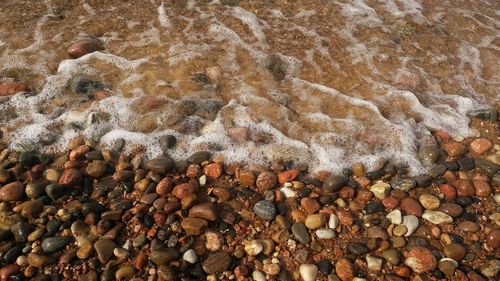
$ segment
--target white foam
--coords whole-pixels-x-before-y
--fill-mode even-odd
[[[164,6],[164,2],[162,1],[160,6],[157,8],[158,16],[158,20],[160,24],[160,26],[166,29],[168,29],[171,27],[171,23],[169,18],[167,14]]]

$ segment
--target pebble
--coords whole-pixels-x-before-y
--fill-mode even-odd
[[[193,264],[197,263],[198,259],[198,258],[195,251],[192,249],[188,249],[183,255],[183,260],[191,264]]]
[[[493,144],[488,139],[480,138],[475,140],[470,143],[470,148],[473,153],[482,154],[483,154],[489,150],[493,147]]]
[[[102,42],[96,39],[91,39],[93,40],[85,40],[79,41],[75,43],[68,47],[67,52],[67,53],[71,58],[75,59],[85,55],[96,51],[100,51],[104,49]]]
[[[8,278],[12,275],[19,273],[20,269],[18,265],[14,264],[4,265],[0,270],[0,280],[2,281],[6,281],[10,279]]]
[[[272,188],[277,184],[278,180],[275,174],[271,172],[261,172],[258,176],[256,180],[256,186],[258,190],[258,191],[262,192],[266,190],[268,190]]]
[[[457,261],[454,260],[449,258],[443,258],[439,261],[438,266],[438,267],[446,276],[450,277],[454,274],[456,267],[457,269],[458,265]]]
[[[215,221],[219,218],[218,217],[217,213],[212,203],[203,203],[195,205],[189,210],[189,216],[191,217],[195,217],[205,219],[209,221]]]
[[[410,215],[414,215],[418,217],[422,217],[423,212],[422,208],[418,201],[412,198],[405,198],[400,201],[400,207],[406,214]]]
[[[318,214],[308,215],[305,221],[305,226],[310,229],[314,230],[320,228],[324,226],[326,222],[326,220],[325,216],[321,213]]]
[[[262,219],[267,220],[272,220],[275,218],[276,214],[276,208],[272,202],[266,200],[262,200],[262,201],[257,202],[254,206],[253,210],[256,215]]]
[[[407,215],[403,217],[403,221],[402,224],[403,225],[406,227],[407,231],[405,235],[407,237],[411,235],[417,230],[419,223],[419,221],[417,217],[413,215]]]
[[[334,192],[347,185],[348,181],[344,176],[335,175],[331,175],[324,180],[323,185],[323,189],[327,192]]]
[[[100,262],[103,264],[107,263],[109,261],[113,254],[114,249],[117,247],[115,243],[113,241],[105,239],[100,239],[94,244],[94,248],[98,256]]]
[[[391,189],[391,185],[388,184],[383,182],[379,182],[370,187],[370,191],[374,194],[375,197],[381,200],[385,198],[389,195]]]
[[[240,170],[238,177],[238,179],[240,183],[240,185],[248,187],[250,187],[254,185],[256,181],[256,178],[255,173],[249,170]]]
[[[292,233],[297,240],[301,243],[306,245],[307,244],[310,242],[310,238],[309,234],[305,225],[301,223],[294,223],[291,228]]]
[[[29,265],[36,268],[41,268],[52,264],[56,262],[56,260],[54,257],[50,256],[46,256],[33,253],[29,253],[28,256],[27,260],[28,264]]]
[[[114,256],[118,258],[119,260],[123,260],[127,259],[130,255],[130,252],[123,248],[115,248],[113,251]]]
[[[146,162],[145,161],[144,167],[149,170],[160,174],[164,174],[171,171],[175,168],[175,164],[173,160],[169,157],[165,156],[159,158],[153,159]]]
[[[176,185],[173,189],[171,193],[176,197],[181,200],[185,198],[189,197],[196,191],[196,187],[193,184],[189,183],[181,183],[183,184]]]
[[[492,259],[487,261],[480,267],[480,271],[485,277],[489,278],[493,278],[498,275],[498,273],[500,270],[500,260],[498,259]]]
[[[437,267],[437,261],[435,257],[429,249],[422,247],[418,246],[410,249],[405,259],[404,264],[408,266],[417,273],[429,272],[433,270]]]
[[[455,187],[457,191],[457,195],[460,196],[474,196],[475,194],[475,190],[473,185],[471,181],[469,180],[462,179],[458,179],[451,182],[451,185]]]
[[[188,161],[195,164],[201,164],[204,162],[209,160],[211,156],[211,153],[207,151],[200,151],[194,153],[187,158]]]
[[[158,250],[153,250],[150,255],[150,260],[155,264],[161,266],[166,265],[178,258],[178,252],[176,249],[172,248],[168,248],[164,249]]]
[[[417,184],[417,183],[415,180],[411,179],[406,179],[396,178],[391,180],[391,185],[394,189],[406,192],[408,192],[415,188]]]
[[[331,229],[328,229],[325,228],[321,229],[317,229],[315,232],[315,233],[319,240],[320,239],[332,239],[336,237],[336,236],[335,232]]]
[[[439,211],[443,212],[453,217],[457,217],[461,215],[463,211],[463,209],[460,205],[452,203],[442,203],[440,206]]]
[[[453,218],[449,215],[443,212],[439,211],[432,211],[426,210],[422,216],[422,218],[434,224],[440,224],[451,223],[453,222]]]
[[[209,177],[213,179],[218,179],[222,174],[222,165],[223,164],[215,162],[217,163],[211,163],[205,166],[204,169],[204,174]]]
[[[204,229],[204,228],[208,226],[208,224],[206,220],[199,218],[187,217],[182,220],[181,226],[188,235],[192,235],[197,236],[195,235],[200,235]]]
[[[338,227],[339,223],[339,219],[337,215],[335,214],[330,214],[328,222],[328,227],[332,229],[336,229]]]
[[[476,195],[482,197],[486,197],[490,195],[491,193],[491,188],[487,181],[483,180],[473,180],[473,184],[475,191]]]
[[[406,234],[408,230],[406,227],[407,226],[401,225],[397,225],[393,230],[393,234],[398,237],[400,237]]]
[[[293,198],[297,197],[297,191],[296,191],[293,189],[289,187],[283,187],[279,190],[285,195],[286,198]]]
[[[459,223],[458,222],[457,229],[460,230],[467,232],[475,233],[480,231],[480,227],[477,223],[470,221],[463,221]]]
[[[369,237],[374,238],[378,238],[384,240],[390,239],[389,238],[389,236],[386,230],[383,228],[379,226],[371,226],[366,229],[366,231]]]
[[[436,163],[440,156],[441,152],[439,148],[435,146],[425,146],[420,149],[420,150],[418,154],[419,157],[423,163],[427,164],[431,164]]]
[[[24,191],[25,187],[23,183],[19,182],[14,182],[7,184],[0,188],[0,201],[4,201],[8,202],[13,201],[19,201],[23,199],[24,195]]]
[[[254,281],[265,281],[267,280],[265,274],[260,271],[257,270],[252,272],[252,277]]]
[[[457,243],[453,243],[445,246],[444,245],[443,252],[445,256],[454,260],[458,262],[460,261],[466,256],[467,252],[466,248],[462,245]]]
[[[402,223],[402,214],[400,210],[398,209],[397,209],[390,212],[386,215],[386,219],[387,217],[391,222],[393,224],[397,225]]]
[[[317,266],[313,264],[302,264],[299,269],[300,274],[303,280],[306,281],[314,281],[317,279],[319,270]]]
[[[345,258],[341,258],[336,262],[335,267],[335,271],[338,277],[343,281],[351,281],[354,277],[354,268],[352,264],[349,260]]]
[[[425,209],[430,210],[435,210],[439,208],[440,204],[441,203],[439,198],[433,195],[429,194],[423,194],[419,197],[419,201],[420,203]]]
[[[115,276],[116,280],[122,280],[127,279],[132,277],[136,274],[136,270],[133,266],[129,265],[125,265],[121,267],[116,271]]]
[[[255,256],[262,252],[264,249],[264,247],[262,243],[257,240],[252,240],[245,243],[244,248],[245,252],[250,256]]]
[[[486,235],[485,240],[487,244],[488,245],[494,249],[496,249],[500,248],[500,229],[494,229]]]
[[[393,248],[391,248],[383,251],[381,255],[387,262],[393,265],[398,265],[400,262],[400,256],[397,250]]]
[[[225,271],[228,270],[231,263],[231,258],[228,253],[222,252],[217,252],[209,255],[207,259],[203,262],[202,267],[204,271],[208,274],[220,273]]]
[[[5,81],[1,83],[0,84],[0,97],[5,96],[9,96],[14,95],[21,92],[25,92],[29,91],[29,86],[24,83],[18,81],[14,81],[10,80],[12,81]]]
[[[48,237],[43,240],[41,244],[42,248],[45,253],[52,253],[63,250],[68,244],[72,242],[73,239],[69,237]]]
[[[447,153],[450,157],[459,157],[464,154],[465,150],[465,146],[461,143],[453,142],[449,142],[451,143],[446,143],[442,146],[443,148]]]
[[[373,256],[367,255],[366,258],[367,266],[369,270],[376,271],[380,271],[382,268],[382,260]]]

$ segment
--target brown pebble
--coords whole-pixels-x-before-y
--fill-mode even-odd
[[[0,269],[0,281],[7,281],[11,275],[16,274],[20,271],[20,269],[18,265],[14,264],[10,264],[5,266]]]
[[[202,267],[205,272],[209,274],[219,273],[222,272],[226,271],[229,267],[231,263],[231,258],[228,253],[222,252],[217,252],[209,255],[207,259],[203,262]]]
[[[3,96],[9,96],[14,95],[21,92],[25,92],[29,91],[29,87],[24,83],[16,81],[5,81],[1,83],[0,84],[0,97]]]
[[[452,244],[447,245],[443,248],[443,252],[445,256],[459,262],[464,258],[467,253],[467,251],[465,247],[460,244],[456,243],[452,243]]]
[[[453,217],[457,217],[460,216],[463,211],[463,209],[460,205],[453,203],[442,203],[439,208],[439,211],[443,212]]]
[[[418,247],[414,247],[407,253],[405,261],[405,265],[409,266],[414,271],[418,273],[428,272],[434,270],[437,266],[437,261],[435,257],[430,250],[424,247],[416,246]]]
[[[451,143],[446,143],[442,146],[443,148],[450,157],[458,157],[462,155],[465,151],[465,147],[462,143],[450,142]]]
[[[206,220],[200,218],[196,218],[189,217],[185,218],[184,218],[181,224],[181,227],[185,230],[188,235],[200,235],[202,231],[208,224]]]
[[[175,186],[172,191],[172,195],[173,195],[178,198],[181,199],[188,196],[192,194],[196,191],[196,187],[193,184],[189,183],[184,183]]]
[[[474,233],[480,231],[480,227],[477,223],[470,221],[461,221],[457,226],[458,229],[466,232],[470,232]]]
[[[494,249],[500,248],[500,229],[495,229],[486,235],[485,239],[487,244]]]
[[[206,165],[204,168],[204,174],[209,177],[213,179],[215,179],[219,178],[222,174],[222,164],[220,163],[213,163]]]
[[[418,217],[421,217],[423,213],[422,207],[419,202],[412,198],[407,197],[409,198],[405,198],[400,201],[400,207],[406,214],[410,215],[414,215]]]
[[[389,239],[389,236],[386,230],[383,228],[379,226],[373,226],[371,227],[370,227],[366,230],[369,237],[374,238],[379,238],[383,240],[385,240]]]
[[[64,170],[63,174],[62,174],[60,180],[59,178],[59,183],[70,187],[77,185],[80,181],[82,174],[81,170],[77,169],[66,169],[68,170]]]
[[[72,58],[75,59],[90,53],[97,51],[103,50],[104,48],[102,44],[99,40],[95,39],[91,40],[85,40],[79,41],[69,46],[67,50],[68,55]]]
[[[148,259],[148,257],[145,251],[140,251],[137,255],[135,259],[134,265],[136,269],[140,270],[144,268],[147,263]]]
[[[344,281],[351,281],[354,277],[354,268],[352,264],[349,260],[345,258],[342,258],[336,262],[335,267],[336,273],[341,280]]]
[[[473,180],[473,187],[474,185],[476,195],[482,197],[486,197],[490,195],[491,193],[491,188],[487,181],[483,180]]]
[[[451,181],[451,185],[455,187],[457,191],[458,196],[474,196],[475,194],[475,190],[473,185],[471,181],[469,180],[463,179],[459,179],[452,182]]]
[[[297,177],[300,173],[300,171],[296,169],[292,169],[279,173],[278,176],[278,181],[280,184],[284,184],[286,182],[290,182],[297,178]]]
[[[311,198],[305,197],[306,198],[302,198],[300,202],[301,207],[305,210],[307,214],[313,214],[320,210],[321,206],[316,200]]]
[[[254,173],[252,171],[248,170],[240,170],[238,175],[238,179],[241,185],[249,187],[254,185],[256,181],[256,177]]]
[[[492,142],[489,140],[484,138],[480,138],[471,142],[470,147],[472,152],[478,154],[483,154],[492,148],[493,146]]]
[[[13,201],[21,201],[24,196],[24,191],[25,187],[23,183],[19,182],[12,182],[0,188],[0,201],[8,201],[6,202]]]
[[[218,216],[213,204],[209,203],[203,203],[193,206],[189,211],[189,216],[191,217],[195,217],[205,219],[211,221],[216,221],[218,218]]]
[[[277,181],[277,178],[275,174],[271,172],[263,172],[258,175],[256,182],[257,189],[261,192],[268,190],[272,188],[276,185]]]

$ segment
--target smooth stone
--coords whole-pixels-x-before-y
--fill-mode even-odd
[[[17,242],[26,242],[27,240],[28,235],[30,234],[33,229],[31,226],[31,225],[26,222],[19,222],[12,226],[11,230],[14,235],[16,243]]]
[[[328,227],[332,229],[336,229],[338,226],[340,222],[338,216],[335,214],[331,214],[329,218],[328,225]]]
[[[320,272],[326,275],[330,274],[333,268],[333,266],[329,259],[323,259],[317,263],[317,266]]]
[[[45,187],[45,192],[51,199],[56,200],[66,194],[66,189],[63,185],[59,184],[50,184]]]
[[[403,199],[400,202],[400,208],[408,215],[414,215],[418,217],[421,217],[423,212],[422,208],[419,202],[412,198],[408,197]]]
[[[218,217],[215,207],[210,203],[203,203],[193,206],[189,211],[189,216],[191,217],[195,217],[205,219],[209,221],[215,221],[219,218]]]
[[[197,236],[195,235],[200,235],[204,229],[204,228],[208,226],[208,222],[205,219],[188,217],[182,220],[181,227],[185,230],[188,235],[192,235]]]
[[[293,198],[297,197],[297,191],[296,191],[293,189],[289,187],[283,187],[279,190],[285,195],[286,198]]]
[[[33,253],[29,253],[27,259],[27,261],[28,265],[29,265],[36,268],[41,268],[52,264],[56,262],[57,260],[52,256],[46,256]]]
[[[324,180],[323,185],[323,189],[327,192],[333,192],[337,191],[348,183],[348,179],[346,177],[338,175],[331,175]]]
[[[349,243],[347,246],[347,248],[348,252],[349,252],[356,256],[361,256],[367,254],[369,251],[369,249],[365,246],[359,243]]]
[[[457,229],[467,232],[475,233],[480,231],[480,227],[477,223],[470,221],[462,221],[457,225]]]
[[[264,250],[264,246],[263,245],[260,241],[256,240],[252,240],[245,243],[244,248],[245,252],[250,256],[255,256],[262,252]]]
[[[375,197],[381,200],[386,198],[389,194],[391,189],[391,185],[388,184],[383,182],[379,182],[370,187],[370,191],[374,194]]]
[[[466,255],[467,254],[467,250],[463,245],[456,243],[452,243],[443,247],[443,252],[445,256],[454,260],[458,262],[462,260]]]
[[[121,280],[125,279],[130,278],[136,274],[136,270],[133,266],[129,265],[126,265],[121,267],[116,271],[115,276],[116,280]]]
[[[302,264],[299,269],[300,274],[303,280],[306,281],[314,281],[317,279],[319,271],[317,266],[313,264]]]
[[[386,219],[387,217],[391,222],[393,224],[397,225],[402,223],[402,214],[400,210],[399,209],[395,209],[386,215]]]
[[[309,215],[307,216],[305,221],[305,225],[308,229],[312,229],[312,230],[320,228],[324,226],[326,222],[326,218],[325,217],[322,213],[318,213],[318,214]]]
[[[368,269],[374,271],[380,271],[382,268],[382,260],[373,256],[368,255],[367,257],[366,255],[366,260]]]
[[[389,236],[386,230],[383,228],[379,226],[372,226],[368,228],[367,227],[366,231],[369,237],[374,238],[379,238],[383,240],[385,240],[389,239]]]
[[[292,233],[294,236],[300,243],[304,244],[308,244],[310,241],[310,236],[307,229],[305,225],[301,223],[294,223],[291,228]]]
[[[252,277],[254,281],[265,281],[267,280],[265,274],[263,272],[259,271],[258,272],[257,270],[252,272]]]
[[[104,264],[108,262],[112,256],[114,249],[118,246],[113,241],[105,239],[99,239],[99,240],[95,242],[94,247],[95,250],[101,263]]]
[[[393,265],[398,265],[400,262],[400,257],[399,253],[396,249],[392,248],[391,248],[383,251],[381,255],[387,262]]]
[[[25,188],[24,184],[20,182],[13,182],[8,184],[7,184],[0,188],[0,201],[20,201],[24,197],[25,191],[24,193]]]
[[[438,263],[438,267],[446,276],[451,277],[455,271],[455,270],[458,266],[459,265],[458,262],[452,259],[448,258],[442,258]]]
[[[433,146],[425,146],[421,148],[418,154],[419,157],[421,161],[425,164],[431,164],[436,163],[439,158],[441,153],[440,149],[436,146],[431,145]]]
[[[332,239],[336,237],[336,236],[335,232],[331,229],[328,229],[324,228],[322,229],[317,229],[315,232],[316,235],[318,239]]]
[[[41,244],[42,248],[45,253],[53,253],[62,250],[69,244],[74,240],[70,237],[50,237],[44,239]]]
[[[429,194],[423,194],[419,197],[419,201],[420,203],[425,209],[430,210],[435,210],[439,208],[440,204],[441,203],[439,198],[433,195]]]
[[[35,199],[45,194],[45,187],[47,183],[44,181],[33,181],[31,182],[30,182],[26,185],[25,192],[28,197],[32,199]]]
[[[494,229],[486,235],[485,240],[488,246],[493,247],[491,248],[496,249],[500,248],[500,229]]]
[[[424,247],[417,246],[412,248],[408,253],[404,262],[405,265],[411,268],[414,272],[419,273],[429,272],[433,270],[437,267],[437,261],[435,257],[430,250]]]
[[[192,249],[188,249],[183,255],[183,259],[187,262],[191,264],[195,264],[198,260],[198,258],[195,251]]]
[[[392,245],[395,248],[401,248],[405,246],[406,244],[406,242],[405,238],[401,237],[394,237],[391,239]]]
[[[210,159],[211,155],[211,153],[207,151],[200,151],[194,153],[187,158],[188,161],[195,164],[201,164],[206,161]]]
[[[75,59],[90,53],[98,51],[104,50],[104,48],[102,44],[99,40],[95,39],[90,39],[88,40],[82,40],[75,43],[68,47],[67,52],[69,56],[73,59]]]
[[[113,251],[114,256],[118,258],[119,260],[123,260],[127,259],[130,255],[130,252],[123,248],[115,248]]]
[[[254,206],[253,210],[256,215],[262,219],[267,220],[272,220],[275,218],[276,214],[276,208],[273,203],[270,202],[266,200],[262,200],[262,201],[257,202]]]
[[[443,212],[439,211],[432,211],[426,210],[422,216],[424,219],[434,224],[440,224],[451,223],[453,222],[453,218],[447,214]]]
[[[177,258],[179,254],[177,250],[173,248],[165,248],[167,249],[158,250],[154,250],[151,252],[150,259],[153,263],[160,266],[164,265],[168,265],[169,263]]]
[[[398,237],[400,237],[406,234],[407,232],[407,228],[403,225],[397,225],[393,230],[393,234]]]
[[[476,159],[475,160],[475,166],[481,170],[483,172],[489,176],[493,176],[496,172],[500,171],[500,165],[494,163],[490,161],[485,159],[478,158]]]
[[[218,252],[214,253],[211,253],[205,261],[203,262],[202,267],[204,271],[208,274],[220,273],[225,271],[228,270],[231,264],[231,256],[228,254],[224,252]]]
[[[392,179],[390,183],[393,189],[401,190],[402,191],[407,192],[414,189],[416,187],[417,183],[415,180],[411,179],[407,179],[395,178],[396,179]]]
[[[453,217],[458,217],[462,214],[463,210],[463,209],[460,205],[452,203],[442,203],[439,209],[439,211],[443,212]]]
[[[160,174],[164,174],[171,171],[175,168],[175,164],[173,160],[169,157],[167,156],[163,156],[165,157],[162,157],[150,160],[145,163],[144,167],[149,170]]]

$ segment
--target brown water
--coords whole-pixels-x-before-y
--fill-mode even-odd
[[[500,1],[419,0],[273,1],[96,1],[4,1],[0,2],[0,78],[14,78],[28,82],[34,91],[32,95],[20,94],[0,102],[0,123],[15,147],[40,147],[42,142],[51,144],[43,150],[59,151],[71,137],[82,133],[107,147],[120,137],[127,140],[126,151],[143,150],[149,157],[162,153],[157,139],[164,134],[174,134],[180,140],[177,149],[169,151],[174,157],[183,157],[195,150],[209,149],[231,161],[264,163],[276,160],[293,160],[310,163],[312,167],[337,170],[359,160],[369,165],[380,158],[390,158],[396,162],[409,164],[415,173],[422,169],[416,157],[419,143],[426,142],[430,130],[442,129],[459,138],[470,134],[466,112],[480,108],[499,107],[500,73]],[[110,97],[97,100],[74,93],[70,85],[75,77],[83,75],[101,81],[112,91]],[[66,48],[76,40],[95,36],[104,42],[105,49],[74,60],[67,59]],[[231,128],[249,128],[248,141],[237,142],[227,135]]]

